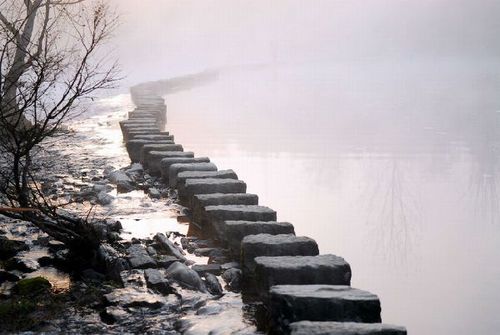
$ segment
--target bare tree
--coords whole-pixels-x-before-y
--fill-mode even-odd
[[[113,87],[117,79],[117,67],[115,62],[109,60],[102,48],[117,25],[117,18],[103,1],[81,0],[0,0],[0,205],[18,210],[8,211],[9,216],[31,221],[50,235],[68,244],[87,243],[93,233],[86,220],[64,216],[48,203],[39,190],[37,179],[32,172],[33,160],[41,141],[57,133],[62,123],[80,112],[82,103],[98,90]]]

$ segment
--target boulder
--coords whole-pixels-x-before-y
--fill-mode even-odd
[[[180,262],[176,262],[170,265],[166,271],[167,278],[168,278],[177,282],[182,286],[189,289],[193,290],[197,290],[203,292],[207,291],[205,286],[199,275],[193,270],[184,264]]]
[[[233,179],[237,180],[238,178],[237,174],[232,170],[223,170],[219,171],[185,171],[178,173],[176,180],[170,180],[170,186],[178,189],[183,190],[185,186],[185,181],[188,179],[202,179],[206,178],[219,179]]]
[[[143,165],[149,169],[149,173],[153,175],[161,175],[160,164],[162,159],[167,158],[181,157],[184,158],[194,158],[194,152],[169,151],[165,151],[161,150],[156,150],[144,152]]]
[[[129,263],[119,255],[119,254],[113,247],[106,243],[102,243],[99,247],[97,257],[102,264],[104,264],[106,275],[110,278],[116,280],[121,280],[120,272],[130,269]]]
[[[289,327],[291,335],[407,335],[407,330],[403,327],[393,325],[376,323],[365,323],[345,322],[323,321],[325,322],[313,321],[301,321],[292,323]]]
[[[169,239],[163,234],[161,233],[157,233],[153,238],[157,245],[160,250],[168,255],[170,255],[174,256],[180,260],[185,261],[186,261],[186,259],[183,254],[181,250]]]
[[[168,281],[165,277],[159,270],[155,269],[147,269],[144,271],[146,282],[148,287],[159,292],[163,294],[169,294],[173,292],[172,288],[170,286]]]
[[[183,189],[179,192],[179,196],[181,203],[190,204],[192,198],[196,195],[205,194],[224,193],[222,194],[246,193],[247,186],[246,183],[240,180],[230,179],[205,178],[203,179],[188,179],[185,181]]]
[[[152,294],[143,289],[134,287],[128,287],[113,290],[112,292],[104,295],[104,297],[109,304],[113,305],[117,305],[128,308],[129,307],[143,307],[156,309],[160,308],[166,304],[166,300],[160,295],[156,294]]]
[[[24,251],[29,249],[28,244],[27,246],[25,242],[16,240],[11,240],[4,236],[0,236],[0,258],[1,260],[5,260],[14,256],[20,251]]]
[[[169,182],[169,187],[174,187],[177,183],[177,177],[178,173],[185,171],[217,171],[217,166],[212,163],[199,163],[195,162],[193,163],[178,163],[170,165],[169,169],[168,178],[166,178],[166,172],[162,169],[162,177],[165,182]]]
[[[205,273],[205,284],[209,293],[216,296],[220,296],[223,294],[223,290],[221,285],[219,281],[215,275],[211,273]]]
[[[371,293],[347,286],[325,285],[277,285],[270,288],[267,305],[273,325],[274,330],[286,330],[286,326],[294,322],[306,320],[311,321],[333,321],[352,322],[377,323],[381,322],[381,309],[380,302],[377,296]]]
[[[239,258],[241,251],[241,242],[245,236],[251,235],[264,234],[276,235],[281,234],[295,234],[293,225],[287,222],[265,221],[222,221],[219,225],[218,237],[230,250],[233,255]]]
[[[253,286],[248,288],[249,292],[254,290],[261,295],[266,295],[270,287],[274,285],[281,285],[285,284],[296,285],[324,284],[329,285],[350,285],[351,275],[351,270],[350,266],[343,258],[333,255],[308,256],[296,256],[258,257],[254,259],[255,265],[255,282]]]
[[[266,234],[260,234],[256,235],[249,235],[243,238],[241,245],[241,262],[244,276],[252,276],[255,269],[254,258],[261,256],[315,256],[319,254],[319,249],[316,241],[308,237],[298,236],[290,234],[280,234],[276,235]]]
[[[215,275],[219,275],[222,273],[222,269],[220,264],[197,264],[192,266],[192,269],[201,275],[205,275],[208,273]]]
[[[171,144],[169,151],[183,151],[182,145],[176,145],[173,141],[167,140],[155,140],[137,139],[127,141],[126,145],[127,151],[132,162],[140,162],[141,158],[141,151],[144,145],[149,144]]]
[[[97,195],[97,203],[104,206],[109,205],[112,203],[115,198],[111,195],[107,193],[104,191],[100,191]]]
[[[124,171],[120,170],[116,170],[112,172],[111,172],[108,176],[109,181],[117,186],[117,191],[120,193],[124,193],[129,192],[135,189],[134,183],[130,177]]]
[[[209,206],[205,207],[202,213],[202,223],[203,229],[215,232],[216,236],[220,236],[222,227],[224,225],[224,221],[276,221],[277,217],[277,213],[270,208],[264,206],[250,205],[221,205],[217,206]]]
[[[226,282],[228,289],[234,292],[238,292],[242,289],[241,288],[242,270],[235,268],[231,268],[227,270],[222,274],[222,279]]]
[[[156,267],[156,263],[151,257],[144,246],[140,244],[133,244],[127,249],[128,253],[128,260],[132,268],[141,269]]]

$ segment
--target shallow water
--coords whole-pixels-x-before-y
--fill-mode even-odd
[[[361,69],[354,65],[323,67],[320,75],[317,64],[257,70],[223,72],[217,82],[167,96],[169,130],[176,135],[176,141],[199,156],[207,156],[222,169],[232,168],[248,185],[248,191],[259,195],[261,204],[277,209],[279,220],[293,222],[297,234],[315,237],[322,253],[332,253],[345,257],[353,269],[352,286],[374,292],[381,297],[384,322],[406,325],[411,334],[495,334],[500,326],[496,301],[500,298],[500,270],[496,265],[500,260],[500,205],[498,196],[500,156],[498,99],[491,92],[500,90],[500,77],[497,68],[463,71],[461,65],[444,63],[431,69],[422,67],[410,74],[407,86],[401,86],[402,79],[386,67]],[[480,82],[486,77],[490,79],[481,88],[465,94],[465,83]],[[374,87],[376,79],[363,77],[364,70],[388,75]],[[408,92],[408,86],[419,88],[419,99]],[[432,76],[431,82],[417,79]],[[440,88],[441,97],[433,93]]]

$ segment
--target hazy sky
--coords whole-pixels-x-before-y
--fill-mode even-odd
[[[141,81],[174,76],[208,68],[235,64],[281,62],[321,62],[358,61],[366,62],[423,61],[445,59],[455,59],[478,62],[500,59],[500,21],[497,14],[500,10],[500,1],[440,0],[402,1],[394,0],[350,1],[280,1],[206,0],[202,1],[178,0],[111,0],[121,14],[122,23],[115,40],[122,65],[128,78],[124,85]]]

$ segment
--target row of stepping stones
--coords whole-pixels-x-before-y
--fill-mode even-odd
[[[247,186],[233,170],[220,170],[206,157],[195,157],[194,152],[185,152],[182,145],[174,143],[174,136],[164,129],[166,117],[166,105],[161,97],[133,92],[137,108],[129,114],[129,119],[120,122],[124,140],[130,158],[133,163],[141,163],[149,174],[160,177],[166,185],[177,191],[179,203],[189,210],[190,222],[202,235],[219,241],[241,265],[243,294],[252,300],[261,302],[265,311],[265,329],[268,333],[315,334],[360,334],[399,335],[406,334],[406,328],[381,323],[381,305],[378,297],[374,294],[351,287],[351,267],[343,258],[330,254],[320,255],[317,243],[312,238],[295,235],[294,225],[277,221],[277,213],[270,208],[259,205],[258,195],[246,193]]]

